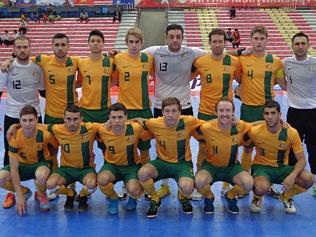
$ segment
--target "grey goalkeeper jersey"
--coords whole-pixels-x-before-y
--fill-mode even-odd
[[[6,88],[7,95],[6,106],[6,110],[5,114],[10,117],[15,118],[19,118],[19,113],[22,108],[27,104],[29,104],[36,108],[40,115],[39,102],[39,90],[44,90],[44,81],[42,69],[37,65],[30,61],[30,63],[26,65],[22,65],[14,61],[12,64],[11,70],[7,73],[0,72],[0,91],[3,91],[3,88]]]
[[[294,57],[289,57],[284,59],[283,63],[287,81],[288,101],[289,106],[293,108],[302,109],[312,109],[316,108],[316,58],[310,56],[305,60],[299,61]]]
[[[191,99],[191,90],[190,86],[191,72],[191,68],[194,61],[197,57],[204,55],[207,51],[194,47],[181,47],[180,51],[176,53],[171,52],[168,50],[168,46],[153,46],[143,50],[146,52],[154,56],[156,84],[154,98],[153,100],[155,108],[161,109],[162,100],[165,98],[170,96],[178,98],[180,100],[183,110],[192,106]]]

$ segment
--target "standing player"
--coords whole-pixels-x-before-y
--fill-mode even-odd
[[[192,214],[192,205],[188,199],[194,190],[194,180],[193,167],[189,142],[191,136],[191,132],[201,124],[202,122],[191,116],[185,116],[181,115],[181,105],[179,100],[174,97],[168,97],[162,101],[162,107],[163,117],[147,120],[144,126],[148,131],[141,136],[142,139],[155,138],[156,140],[156,144],[157,158],[144,165],[139,171],[139,179],[144,189],[151,197],[150,206],[147,215],[149,218],[156,217],[161,203],[160,198],[157,193],[154,186],[154,181],[166,178],[171,178],[175,179],[178,185],[179,189],[178,197],[181,203],[183,211],[187,214]]]
[[[215,107],[216,109],[217,119],[202,124],[198,130],[198,136],[196,136],[200,141],[201,137],[206,144],[207,154],[207,158],[203,162],[202,166],[195,176],[195,184],[198,191],[205,197],[204,202],[204,212],[211,215],[214,211],[214,194],[211,192],[210,187],[214,182],[223,181],[237,185],[226,193],[225,197],[227,201],[229,212],[233,214],[239,214],[239,209],[237,205],[237,197],[241,190],[238,186],[240,186],[247,192],[251,191],[253,186],[253,180],[250,174],[242,169],[238,160],[238,146],[242,145],[245,134],[250,130],[251,125],[240,120],[236,125],[232,125],[235,107],[231,100],[225,98],[218,101]]]
[[[316,128],[315,124],[316,118],[316,83],[315,79],[316,71],[316,58],[308,55],[308,50],[310,46],[308,36],[301,32],[294,35],[292,39],[292,49],[295,56],[284,59],[284,69],[287,79],[288,101],[289,107],[287,115],[287,120],[299,133],[301,140],[304,140],[307,148],[308,158],[312,174],[316,175]],[[296,160],[293,152],[291,150],[289,160],[289,165],[295,165]],[[316,184],[313,187],[313,195],[316,196]]]
[[[118,82],[119,89],[118,102],[124,104],[127,109],[127,115],[128,119],[137,118],[143,118],[147,119],[152,118],[151,106],[148,89],[148,83],[149,77],[153,69],[153,57],[147,53],[141,52],[144,41],[144,36],[140,29],[136,28],[130,28],[126,34],[125,41],[128,47],[128,52],[121,53],[115,56],[113,80]],[[149,153],[150,145],[150,141],[144,142],[140,141],[138,145],[140,151],[142,163],[147,163],[150,159]]]
[[[264,106],[264,117],[265,123],[254,127],[248,132],[248,134],[255,146],[256,152],[252,167],[252,174],[254,177],[254,196],[251,205],[251,211],[258,212],[261,210],[262,203],[262,199],[273,183],[282,184],[284,190],[280,197],[281,200],[287,213],[295,213],[296,209],[293,203],[292,197],[307,190],[313,185],[314,179],[313,175],[305,170],[306,161],[304,156],[304,152],[299,135],[296,129],[291,127],[286,129],[281,127],[281,118],[280,105],[275,101],[267,101]],[[293,166],[288,166],[288,156],[291,148],[292,148],[298,163]]]
[[[135,210],[137,204],[136,200],[142,193],[142,188],[138,180],[138,171],[141,166],[140,158],[138,154],[137,147],[141,133],[143,130],[141,125],[137,123],[131,123],[127,122],[127,111],[125,106],[120,103],[116,103],[109,107],[109,114],[110,130],[106,130],[105,128],[101,127],[98,132],[102,141],[106,148],[104,159],[104,164],[98,174],[98,185],[100,189],[106,196],[110,198],[108,210],[110,214],[118,214],[118,196],[114,190],[114,184],[119,181],[123,180],[128,192],[132,196],[130,196],[126,206],[126,209],[130,211]]]
[[[268,40],[268,34],[267,29],[263,26],[255,26],[251,32],[251,44],[253,51],[253,55],[241,56],[239,58],[241,66],[235,79],[240,83],[240,97],[242,102],[240,116],[241,119],[247,122],[251,122],[263,120],[263,106],[265,102],[274,98],[273,86],[278,83],[279,83],[282,88],[286,87],[282,71],[283,67],[280,59],[273,55],[266,53],[266,47]],[[242,167],[246,170],[250,170],[253,149],[249,149],[246,153],[245,149],[242,154],[241,163]]]
[[[80,59],[78,65],[80,76],[80,80],[82,83],[82,96],[80,99],[79,104],[83,118],[83,122],[98,122],[103,123],[108,120],[108,108],[111,103],[110,92],[110,76],[112,72],[112,59],[109,58],[103,55],[104,43],[104,36],[102,32],[98,30],[93,30],[89,33],[88,42],[90,52],[89,57]]]
[[[49,144],[52,144],[56,147],[58,147],[58,143],[48,131],[42,126],[37,125],[38,114],[35,108],[30,105],[25,105],[20,111],[20,124],[21,128],[16,131],[15,137],[10,139],[9,144],[10,149],[9,154],[10,160],[10,164],[6,165],[0,172],[0,186],[8,190],[16,193],[16,206],[17,212],[21,215],[25,214],[26,210],[26,206],[25,197],[30,196],[32,191],[21,186],[20,181],[35,179],[35,183],[37,187],[38,191],[37,199],[39,200],[40,209],[44,210],[48,210],[49,208],[48,200],[45,192],[46,190],[46,182],[52,168],[53,162],[49,158]]]
[[[25,37],[17,37],[14,42],[14,46],[13,50],[16,55],[16,59],[12,63],[11,69],[6,73],[0,72],[0,97],[1,97],[3,88],[6,87],[7,96],[5,116],[4,117],[4,135],[10,126],[15,123],[19,123],[19,112],[25,104],[30,104],[35,108],[40,116],[39,99],[39,94],[38,96],[39,90],[42,96],[45,96],[44,89],[44,81],[42,69],[34,63],[32,63],[29,57],[31,52],[30,43],[29,39]],[[9,158],[8,154],[9,150],[9,145],[5,135],[4,138],[4,146],[5,150],[4,159],[4,166],[9,165]],[[3,208],[10,208],[14,203],[14,196],[9,192],[3,204]],[[37,119],[42,122],[41,116]]]
[[[51,131],[58,141],[61,147],[61,167],[54,171],[47,181],[47,188],[53,190],[58,186],[60,186],[56,192],[59,194],[65,194],[67,198],[64,208],[67,209],[72,209],[74,206],[74,200],[77,192],[72,188],[66,186],[72,183],[78,181],[82,183],[83,187],[79,195],[79,202],[78,206],[79,210],[87,210],[88,206],[87,201],[87,196],[95,190],[96,186],[96,174],[92,160],[92,154],[93,144],[97,130],[98,129],[87,123],[81,123],[82,119],[79,107],[71,105],[66,108],[64,118],[64,124],[59,124],[49,125],[48,130]]]

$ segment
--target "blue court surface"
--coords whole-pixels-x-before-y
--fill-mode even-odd
[[[177,199],[177,188],[175,182],[171,180],[172,194],[163,200],[157,218],[149,219],[145,215],[149,204],[145,199],[139,200],[136,212],[125,211],[126,200],[119,203],[119,213],[116,217],[109,215],[107,211],[107,200],[98,189],[89,200],[89,211],[80,213],[75,207],[73,211],[64,211],[65,197],[60,197],[54,201],[50,202],[51,208],[50,212],[41,212],[33,197],[27,201],[27,215],[19,217],[14,208],[5,210],[0,207],[0,237],[19,236],[106,236],[111,237],[122,236],[127,237],[140,236],[152,237],[179,236],[183,237],[190,236],[235,236],[257,236],[284,236],[288,237],[301,236],[316,236],[316,198],[311,195],[311,190],[294,198],[297,214],[291,215],[284,213],[283,203],[267,196],[264,200],[263,207],[260,214],[252,214],[249,209],[252,194],[238,202],[240,210],[240,215],[233,215],[228,213],[226,200],[220,197],[221,182],[215,184],[212,189],[216,197],[215,204],[215,213],[211,215],[203,214],[203,201],[192,201],[194,209],[193,215],[184,214]],[[276,98],[282,105],[284,116],[287,110],[286,96],[280,95]],[[196,161],[198,143],[192,139],[192,154],[194,162]],[[96,149],[97,170],[102,166],[103,160],[100,152]],[[1,102],[0,112],[1,121],[3,121],[5,98]],[[195,113],[199,102],[199,97],[193,97]],[[32,180],[24,183],[34,191],[34,184]],[[0,190],[0,203],[4,199],[6,191]],[[3,155],[3,134],[1,140],[0,151]],[[236,100],[237,113],[238,115],[240,102]],[[155,157],[155,151],[152,147],[151,152],[152,158]],[[118,183],[116,190],[121,191],[121,183]],[[82,188],[77,184],[77,189]],[[154,148],[154,140],[151,144]],[[2,154],[0,161],[2,165]]]

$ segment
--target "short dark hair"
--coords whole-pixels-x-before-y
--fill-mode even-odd
[[[127,110],[125,106],[123,105],[125,104],[119,103],[115,103],[113,104],[109,107],[108,114],[110,115],[112,111],[123,111],[126,116],[127,114]]]
[[[104,41],[104,34],[99,30],[93,30],[89,33],[88,42],[92,36],[100,36],[98,37],[102,38],[103,43]]]
[[[276,101],[272,100],[268,100],[270,101],[266,101],[266,103],[264,105],[264,109],[267,108],[276,108],[279,113],[281,110],[280,104]]]
[[[69,104],[69,106],[68,104],[64,112],[64,116],[66,113],[67,112],[75,113],[79,113],[81,114],[80,108],[77,106],[73,104]]]
[[[19,37],[15,38],[13,43],[15,47],[15,45],[17,40],[27,40],[29,44],[29,48],[30,46],[30,39],[24,36],[17,36]]]
[[[226,97],[222,97],[215,105],[215,111],[217,111],[218,106],[220,102],[228,102],[232,104],[232,108],[234,113],[235,111],[235,106],[232,100]]]
[[[175,97],[168,97],[166,98],[162,101],[162,109],[163,111],[165,107],[171,105],[177,105],[179,109],[180,112],[182,109],[181,103],[180,103],[179,99],[178,99]]]
[[[225,35],[226,35],[225,31],[219,28],[214,28],[209,34],[208,36],[209,40],[210,43],[211,41],[211,39],[213,35],[218,35],[223,36],[225,42]]]
[[[263,34],[267,37],[265,38],[268,38],[268,32],[266,27],[262,25],[257,25],[259,26],[256,26],[252,29],[251,34],[251,39],[255,33]]]
[[[168,32],[171,30],[180,30],[183,36],[184,32],[184,30],[182,26],[178,24],[171,24],[167,26],[166,31],[166,35],[168,35]]]
[[[67,35],[63,33],[59,33],[55,34],[52,38],[52,44],[54,41],[54,39],[61,39],[66,38],[67,42],[68,43],[69,43],[69,39]]]
[[[296,37],[304,37],[308,40],[306,41],[309,42],[309,38],[305,33],[301,32],[297,33],[293,36],[291,40],[292,44],[293,44]]]
[[[38,116],[37,110],[31,105],[27,104],[29,105],[26,105],[21,109],[19,114],[20,118],[24,115],[26,115],[30,114],[34,115],[35,118],[39,117]]]

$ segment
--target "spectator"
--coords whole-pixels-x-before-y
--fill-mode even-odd
[[[229,10],[230,18],[231,19],[236,17],[236,9],[233,5]]]
[[[48,18],[49,22],[54,23],[52,22],[57,21],[61,19],[61,16],[56,13],[58,12],[54,11],[49,15],[48,14]]]
[[[4,36],[2,38],[2,42],[8,47],[10,44],[11,37],[8,31],[7,30],[3,31],[5,32]]]
[[[48,21],[49,19],[47,14],[46,11],[43,15],[43,19],[42,17],[43,23],[49,22]]]
[[[19,37],[20,37],[20,33],[16,30],[13,30],[13,37],[10,38],[10,45],[13,45],[14,44],[14,40]]]
[[[27,20],[27,15],[25,14],[21,14],[20,19],[21,23],[23,21],[27,22],[28,18]]]
[[[233,31],[232,33],[231,28],[227,28],[229,29],[227,30],[225,36],[225,40],[230,42],[231,44],[233,40]]]
[[[53,5],[51,4],[50,3],[46,10],[46,12],[48,16],[52,14],[53,14]]]
[[[40,25],[41,19],[41,15],[37,12],[38,13],[34,13],[34,21],[35,23],[39,23]]]
[[[235,29],[233,33],[233,39],[232,44],[233,48],[238,48],[240,44],[240,33],[239,35],[238,29]]]
[[[21,36],[26,34],[27,32],[27,25],[26,21],[21,19],[19,30],[19,32]]]
[[[86,21],[86,24],[89,20],[88,12],[86,10],[82,10],[79,17],[81,23],[84,21]]]
[[[121,21],[121,17],[122,13],[120,8],[117,4],[113,14],[113,24],[117,19],[120,23]]]

